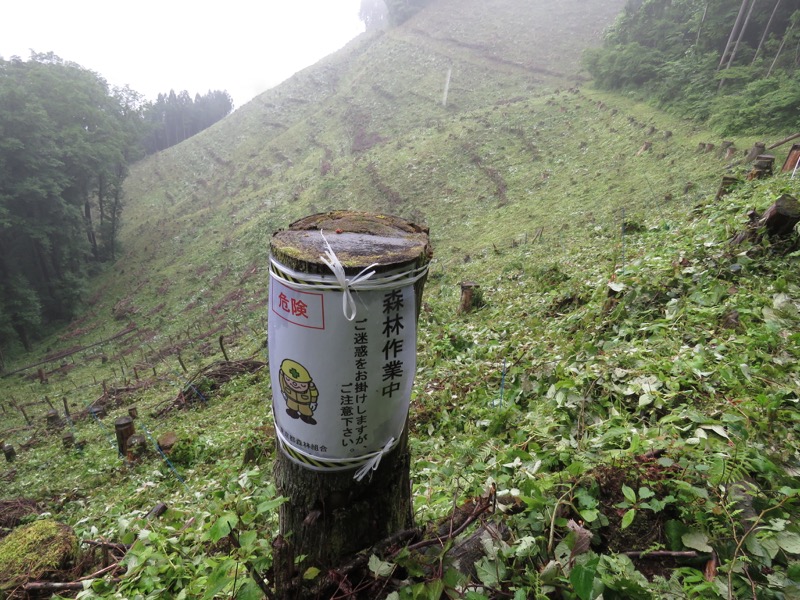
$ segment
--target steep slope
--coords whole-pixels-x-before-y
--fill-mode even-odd
[[[123,262],[128,276],[133,269],[139,305],[165,302],[164,280],[187,283],[167,302],[180,310],[198,300],[194,289],[210,279],[223,288],[220,273],[230,273],[228,284],[234,284],[253,265],[264,264],[264,246],[270,232],[307,213],[342,206],[394,212],[429,220],[436,231],[435,200],[458,201],[467,215],[471,198],[494,196],[503,185],[494,174],[506,158],[517,161],[521,178],[527,161],[500,149],[506,142],[535,153],[537,132],[526,121],[525,109],[514,108],[519,125],[480,125],[487,117],[473,112],[528,102],[556,86],[579,80],[579,60],[583,44],[598,37],[601,29],[613,19],[623,2],[579,3],[439,1],[397,29],[360,37],[347,47],[254,100],[211,129],[177,147],[142,162],[133,171],[126,186],[128,202],[121,242],[127,253]],[[132,294],[117,279],[108,288],[115,302]],[[488,141],[491,158],[485,159],[464,147]],[[162,273],[163,280],[148,280],[146,273]],[[442,101],[449,72],[447,104]],[[416,139],[425,146],[416,151]],[[469,131],[478,122],[475,136]],[[453,218],[452,205],[445,211]]]
[[[263,359],[267,312],[267,248],[271,232],[308,213],[340,207],[392,212],[429,224],[435,252],[420,318],[417,371],[410,413],[414,515],[420,525],[449,516],[456,501],[489,495],[499,510],[486,519],[510,530],[509,538],[482,541],[487,553],[469,584],[435,553],[373,557],[370,569],[342,575],[335,595],[371,599],[403,585],[392,597],[555,597],[750,597],[753,588],[796,597],[800,548],[797,411],[800,285],[795,242],[732,247],[728,241],[753,206],[762,211],[780,192],[800,196],[800,180],[783,176],[741,183],[725,198],[715,198],[721,174],[745,175],[705,148],[716,140],[706,130],[615,95],[599,93],[581,79],[579,56],[624,2],[438,1],[397,29],[366,36],[258,98],[203,134],[137,165],[127,183],[123,258],[99,278],[87,313],[25,362],[51,351],[62,359],[45,365],[41,384],[31,370],[3,380],[4,389],[41,425],[50,403],[70,405],[83,452],[64,450],[56,435],[29,426],[9,407],[0,436],[21,450],[5,476],[8,496],[36,496],[82,537],[133,543],[127,563],[82,594],[91,597],[161,595],[262,597],[248,571],[270,577],[278,504],[270,472],[275,450],[267,372],[233,377],[222,357]],[[168,461],[154,451],[123,469],[107,420],[92,420],[85,409],[96,399],[109,405],[111,420],[138,406],[137,429],[153,439],[172,431],[180,438]],[[460,281],[479,282],[485,305],[470,314],[456,315]],[[171,508],[159,521],[143,517],[161,501]],[[311,568],[301,574],[315,585],[325,576]],[[756,140],[734,139],[741,153]]]

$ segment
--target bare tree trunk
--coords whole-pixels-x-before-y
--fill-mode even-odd
[[[698,47],[700,39],[703,26],[705,22],[708,10],[709,2],[706,3],[701,21],[698,27],[698,29],[695,43],[695,47]]]
[[[749,0],[743,0],[736,20],[730,34],[724,50],[721,56],[717,71],[721,69],[727,57],[733,41],[737,34]]]
[[[771,74],[777,62],[785,44],[787,38],[793,29],[793,24],[784,34],[783,38],[780,45],[775,57],[767,73],[766,77],[770,77]]]
[[[725,70],[728,70],[734,61],[739,46],[748,25],[755,5],[758,0],[752,0],[750,6],[743,24],[739,31],[736,41],[725,68]],[[718,87],[718,91],[722,89],[725,79],[721,79]]]
[[[91,212],[91,207],[89,199],[87,197],[84,203],[84,214],[86,223],[88,240],[91,246],[93,255],[96,260],[98,257],[98,251],[96,237],[93,226]]]
[[[755,53],[752,62],[751,60],[751,65],[754,64],[768,35],[772,23],[775,15],[781,3],[781,0],[777,0],[772,12],[770,18],[767,23]]]

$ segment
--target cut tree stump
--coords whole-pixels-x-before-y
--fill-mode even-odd
[[[761,215],[751,213],[751,221],[745,229],[737,234],[730,242],[734,245],[738,245],[745,241],[750,241],[756,243],[760,242],[764,235],[773,240],[787,237],[794,232],[795,227],[800,220],[800,201],[788,194],[783,194]]]
[[[767,145],[763,142],[756,142],[750,150],[744,159],[744,163],[747,164],[753,161],[760,155],[764,154]]]
[[[747,180],[761,179],[773,175],[775,157],[772,155],[761,154],[755,159],[752,170],[748,173]]]
[[[783,166],[781,172],[785,173],[790,172],[794,174],[800,165],[800,144],[794,144],[790,150],[785,161]]]
[[[273,473],[278,492],[289,500],[280,507],[280,544],[273,545],[275,569],[315,566],[326,570],[393,533],[413,527],[407,411],[396,419],[402,429],[393,449],[380,453],[378,465],[361,480],[354,479],[355,467],[337,470],[331,451],[344,453],[347,407],[344,397],[352,375],[358,383],[360,374],[354,356],[354,341],[362,318],[376,325],[385,318],[384,331],[395,322],[385,308],[389,297],[382,290],[383,310],[370,311],[370,292],[353,290],[354,305],[358,310],[353,321],[347,321],[346,297],[340,284],[325,292],[297,292],[288,276],[273,273],[270,288],[270,358],[276,433],[280,442]],[[414,301],[405,308],[415,320],[419,317],[425,270],[432,254],[427,229],[396,217],[348,211],[337,211],[305,217],[273,235],[270,246],[274,272],[279,267],[291,270],[297,278],[322,276],[330,280],[334,274],[323,258],[329,248],[335,254],[349,283],[365,270],[375,270],[373,280],[411,269],[424,275],[404,289]],[[377,369],[363,375],[377,378],[378,401],[391,405],[396,398],[380,394],[380,385],[386,385],[392,351],[379,328],[369,340],[369,356],[379,356]],[[327,381],[319,375],[320,349],[331,343],[326,337],[337,331],[345,332],[334,354],[323,358],[336,369]],[[342,440],[335,450],[318,443],[326,435]],[[275,573],[275,582],[291,582],[294,573]],[[319,310],[305,305],[313,301],[324,307],[325,321],[317,320]],[[289,342],[302,335],[310,339],[288,351]],[[285,386],[292,384],[312,399],[305,399]],[[292,557],[307,556],[303,565],[296,565]],[[294,592],[278,589],[279,597],[288,597]],[[386,442],[374,434],[372,444]],[[413,346],[416,340],[405,340],[407,346]],[[290,339],[283,343],[288,330]]]
[[[123,416],[115,420],[115,430],[118,449],[120,455],[124,457],[127,454],[128,440],[135,432],[133,420],[130,416]]]
[[[460,283],[461,293],[460,301],[458,310],[458,314],[465,314],[470,312],[475,308],[479,307],[481,303],[480,285],[478,283],[470,281],[465,281]]]

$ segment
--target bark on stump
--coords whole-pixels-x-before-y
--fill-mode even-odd
[[[800,164],[800,144],[794,144],[790,150],[785,161],[783,166],[781,170],[784,173],[789,172],[794,173]]]
[[[56,429],[62,427],[63,423],[57,410],[53,409],[46,413],[46,421],[48,429]]]
[[[133,420],[130,416],[119,417],[115,422],[115,430],[119,454],[124,457],[127,453],[128,440],[135,432]]]
[[[749,151],[744,160],[744,164],[748,164],[756,159],[759,155],[764,154],[767,145],[763,142],[756,142],[753,146]]]
[[[472,310],[480,305],[480,286],[478,283],[470,281],[465,281],[460,283],[461,293],[459,307],[457,313],[460,314],[465,314],[471,312]]]
[[[307,555],[307,563],[323,568],[334,566],[350,556],[397,531],[409,528],[413,525],[410,477],[410,454],[408,446],[408,426],[407,421],[397,446],[383,457],[377,469],[360,481],[354,480],[354,470],[336,471],[315,471],[299,465],[279,450],[274,468],[275,481],[278,492],[289,499],[280,509],[280,532],[283,543],[275,547],[275,566],[284,564],[293,569],[292,556]],[[349,279],[374,263],[377,275],[400,268],[415,268],[425,266],[432,256],[426,229],[396,217],[346,211],[312,215],[294,223],[287,230],[276,232],[271,241],[272,256],[283,265],[299,273],[332,276],[331,269],[319,259],[326,251],[319,230],[336,246],[334,250]],[[416,315],[418,319],[424,282],[424,277],[415,284]],[[276,574],[276,581],[288,582],[294,577],[292,573]],[[285,587],[281,593],[291,594]]]
[[[755,159],[752,170],[748,173],[747,180],[759,179],[773,175],[775,157],[771,155],[760,155]]]
[[[786,237],[792,233],[800,219],[800,201],[788,194],[782,194],[760,217],[756,214],[751,215],[751,222],[746,229],[738,233],[731,241],[734,246],[748,240],[755,242],[761,241],[762,233],[771,239]]]

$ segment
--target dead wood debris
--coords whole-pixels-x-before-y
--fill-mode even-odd
[[[34,500],[22,498],[6,500],[0,501],[0,538],[4,537],[12,529],[19,525],[23,518],[40,513],[41,508],[38,503]]]
[[[463,573],[475,576],[475,563],[484,556],[486,539],[507,539],[511,532],[502,520],[502,515],[519,513],[520,506],[518,500],[511,497],[498,497],[492,490],[483,496],[470,499],[459,506],[455,506],[451,515],[439,522],[428,526],[401,531],[377,543],[367,551],[360,553],[344,565],[321,574],[309,588],[299,574],[295,573],[282,591],[298,599],[345,597],[355,599],[382,597],[407,582],[400,581],[396,572],[390,577],[375,577],[368,569],[369,558],[374,555],[385,561],[393,561],[402,552],[410,552],[420,557],[420,564],[426,563],[429,556],[437,558],[443,548],[448,547],[445,558]],[[477,524],[475,530],[468,534],[469,526]],[[438,559],[431,564],[439,565]],[[273,576],[279,580],[280,573]]]
[[[162,402],[153,407],[152,417],[160,417],[175,409],[185,409],[199,402],[205,402],[209,393],[217,389],[223,384],[242,374],[256,372],[267,365],[263,362],[253,359],[245,359],[237,361],[224,361],[216,362],[196,372],[184,385],[182,389],[175,397]]]
[[[520,505],[514,498],[497,498],[493,490],[484,496],[470,499],[459,506],[455,506],[451,515],[439,522],[428,526],[401,531],[377,543],[370,549],[357,555],[344,565],[320,574],[314,582],[304,580],[302,574],[294,573],[280,592],[274,592],[266,578],[247,565],[251,575],[259,584],[267,598],[273,599],[282,594],[302,600],[337,597],[363,599],[381,596],[406,583],[398,579],[396,573],[389,577],[374,577],[368,567],[370,557],[374,554],[382,560],[392,561],[405,550],[420,557],[420,564],[425,564],[427,555],[438,556],[442,548],[449,547],[445,558],[465,574],[475,575],[475,563],[484,556],[486,539],[507,539],[510,533],[502,518],[504,514],[513,514],[519,511]],[[124,557],[131,546],[103,539],[84,540],[80,543],[89,548],[67,581],[30,581],[16,591],[18,598],[34,598],[42,595],[83,589],[84,582],[103,577],[113,584],[121,582]],[[263,574],[276,582],[277,574],[272,571]],[[439,564],[437,559],[431,563],[433,569]],[[468,534],[471,525],[476,525],[476,529]],[[78,576],[89,571],[88,575]]]

